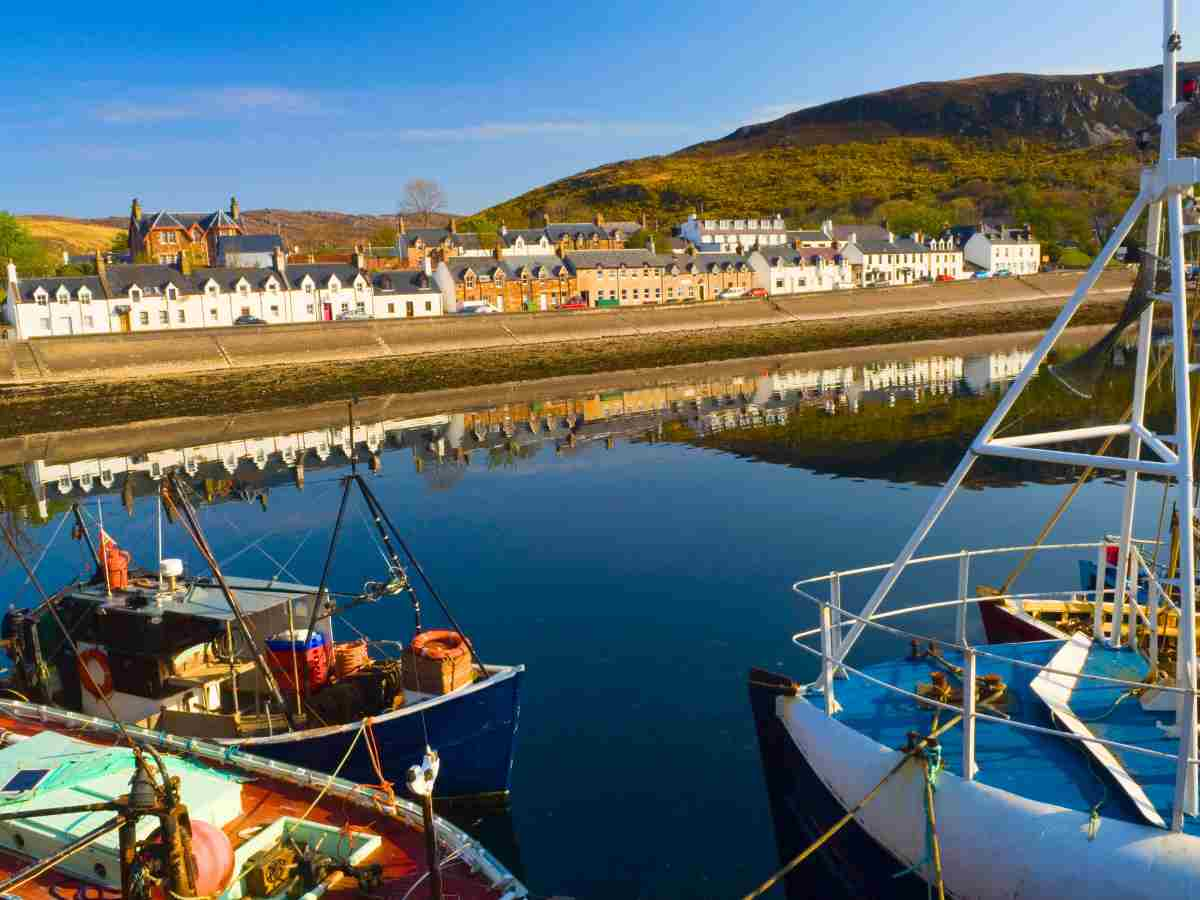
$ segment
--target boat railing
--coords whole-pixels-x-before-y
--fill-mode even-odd
[[[234,745],[222,745],[206,740],[181,736],[128,724],[120,726],[110,720],[40,704],[0,699],[0,712],[24,721],[55,724],[76,731],[104,734],[116,739],[127,733],[135,742],[182,756],[188,756],[305,788],[316,789],[330,796],[393,818],[411,827],[424,829],[423,811],[417,803],[395,796],[388,791],[298,766],[244,752]],[[445,819],[438,816],[435,820],[436,835],[451,852],[490,881],[500,900],[518,900],[527,896],[526,889],[481,843]]]
[[[911,559],[910,566],[957,561],[958,587],[955,599],[931,601],[861,616],[844,608],[841,591],[845,578],[886,571],[890,564],[874,565],[801,580],[792,586],[796,594],[818,607],[819,625],[792,635],[793,644],[820,660],[821,672],[817,680],[804,686],[805,692],[823,695],[826,714],[834,717],[840,710],[834,683],[848,672],[891,693],[962,716],[963,740],[962,778],[972,780],[976,777],[975,740],[977,723],[986,722],[1066,740],[1098,745],[1121,751],[1185,763],[1194,778],[1199,759],[1182,744],[1177,754],[1091,735],[1079,735],[1010,718],[998,710],[980,711],[974,689],[979,660],[994,659],[1006,665],[1073,679],[1113,685],[1128,691],[1150,687],[1146,682],[1066,670],[998,654],[969,643],[966,614],[971,604],[1009,602],[1022,609],[1026,601],[1056,599],[1090,602],[1093,608],[1093,638],[1120,647],[1124,611],[1118,607],[1123,591],[1105,585],[1106,550],[1111,540],[1095,542],[1021,546],[968,550]],[[918,646],[926,643],[962,653],[962,701],[959,705],[924,696],[850,665],[841,649],[846,631],[856,627],[873,630]],[[970,595],[970,562],[972,558],[1017,553],[1065,551],[1096,550],[1098,563],[1096,589],[1007,593],[986,592],[982,597]],[[1155,542],[1139,541],[1132,547],[1130,571],[1135,592],[1140,577],[1145,577],[1146,603],[1129,602],[1129,641],[1137,648],[1134,625],[1138,619],[1145,623],[1151,639],[1147,651],[1157,660],[1159,610],[1161,605],[1178,613],[1167,588],[1139,549]],[[895,626],[887,621],[941,609],[956,609],[955,638],[950,640]],[[1187,688],[1166,684],[1153,684],[1155,690],[1181,698],[1190,693]],[[1113,598],[1111,634],[1102,632],[1104,608],[1107,598]],[[829,595],[820,598],[805,588],[827,583]],[[820,647],[809,645],[814,637],[820,637]]]

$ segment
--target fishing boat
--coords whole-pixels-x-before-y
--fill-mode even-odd
[[[31,609],[9,609],[0,628],[0,642],[14,662],[3,687],[20,698],[94,716],[114,715],[119,721],[184,737],[207,739],[272,759],[326,771],[363,783],[419,762],[430,747],[440,756],[439,801],[503,806],[509,795],[523,665],[485,665],[356,467],[345,480],[320,585],[312,585],[224,575],[200,526],[191,490],[180,472],[165,471],[160,482],[157,567],[143,568],[101,528],[97,541],[77,505],[73,510],[76,531],[98,563],[93,577],[68,584]],[[352,594],[333,594],[328,585],[334,554],[351,496],[361,496],[387,564],[387,575]],[[415,617],[411,640],[372,640],[357,631],[335,635],[334,620],[353,630],[345,612],[360,605],[403,603]],[[161,558],[163,516],[181,526],[208,566],[206,573],[185,573],[180,559]],[[431,630],[422,619],[421,594],[441,608],[451,627]],[[17,545],[7,531],[3,536],[19,556]],[[419,578],[420,588],[408,579],[411,570]],[[371,740],[358,739],[365,724]]]
[[[817,626],[793,635],[793,644],[810,658],[815,681],[754,669],[748,681],[782,867],[746,897],[758,897],[782,881],[793,898],[814,896],[814,866],[823,867],[822,896],[834,895],[832,884],[854,897],[950,896],[962,898],[1195,896],[1200,880],[1200,793],[1197,788],[1195,500],[1193,372],[1184,236],[1183,200],[1200,180],[1200,160],[1177,157],[1176,119],[1200,99],[1196,80],[1176,84],[1180,39],[1177,0],[1164,0],[1162,98],[1157,160],[1143,171],[1138,195],[894,561],[797,581],[794,592],[816,612]],[[1092,542],[994,547],[918,556],[924,540],[981,456],[1115,473],[1124,480],[1124,500],[1110,530]],[[1024,434],[1008,418],[1103,270],[1144,212],[1146,236],[1138,280],[1119,321],[1089,360],[1110,352],[1120,334],[1136,324],[1136,361],[1127,420]],[[1171,578],[1153,561],[1163,542],[1133,535],[1139,481],[1163,483],[1178,515]],[[1170,310],[1171,432],[1155,432],[1146,423],[1155,306]],[[1019,593],[976,583],[979,571],[1006,557],[1017,559],[1039,555],[1038,583]],[[972,642],[972,606],[1003,628],[987,627],[990,643]],[[886,604],[900,579],[921,602]],[[1090,587],[1079,578],[1079,559],[1096,561]],[[1143,134],[1138,148],[1150,152],[1153,135]],[[1113,439],[1124,441],[1124,452],[1107,452]]]
[[[391,791],[252,756],[211,742],[187,739],[19,701],[0,702],[0,896],[30,898],[205,898],[209,900],[297,897],[487,898],[491,900],[521,900],[527,890],[480,844],[453,825],[433,815],[432,804],[396,798]],[[419,772],[409,779],[419,792],[428,786]]]

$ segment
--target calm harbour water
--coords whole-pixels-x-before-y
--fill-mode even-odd
[[[747,668],[757,665],[808,678],[814,666],[788,639],[817,618],[789,589],[795,579],[891,559],[937,490],[877,463],[846,461],[835,474],[799,450],[781,450],[772,463],[678,438],[722,423],[711,414],[752,403],[794,412],[796,403],[821,406],[850,424],[859,405],[917,406],[917,392],[968,396],[988,391],[978,356],[956,357],[952,347],[887,366],[776,371],[746,364],[746,398],[717,406],[674,400],[648,420],[643,399],[629,405],[640,418],[608,447],[603,427],[569,447],[562,424],[553,439],[530,431],[526,406],[465,420],[448,415],[387,434],[372,486],[487,660],[527,665],[510,820],[468,821],[535,892],[585,898],[700,898],[741,896],[778,866],[745,683]],[[318,582],[345,462],[336,449],[323,467],[311,455],[304,490],[298,490],[279,460],[261,470],[246,458],[216,488],[216,499],[200,515],[219,558],[228,559],[252,542],[262,542],[227,564],[226,572],[270,577],[285,567],[298,581]],[[1017,471],[961,493],[924,545],[930,553],[1031,540],[1066,489]],[[94,517],[99,497],[106,526],[145,565],[154,565],[154,501],[142,495],[125,512],[119,477],[111,492],[47,489],[51,501],[81,497]],[[1056,540],[1093,540],[1114,521],[1121,488],[1108,481],[1087,485],[1054,533]],[[357,511],[337,552],[333,587],[351,592],[382,573],[384,564]],[[412,617],[407,605],[363,607],[350,614],[354,625],[379,637],[407,637]],[[82,557],[66,526],[49,548],[38,572],[49,587],[78,573]],[[0,595],[29,604],[32,594],[10,561],[0,571]],[[516,441],[471,435],[471,421],[500,421],[512,417]],[[907,450],[917,462],[930,453],[927,483],[945,477],[944,463],[922,442]],[[167,530],[167,553],[197,564],[180,531]],[[612,392],[595,394],[608,416],[587,423],[622,423]],[[48,543],[63,517],[28,529],[39,546]],[[1159,494],[1138,510],[1142,530],[1154,529]],[[864,657],[902,652],[893,644],[864,641]],[[684,424],[647,441],[642,432],[674,417]],[[874,582],[848,589],[848,603],[859,602]],[[999,563],[976,577],[1001,579],[1007,567]],[[454,441],[472,452],[469,465],[455,459]],[[918,596],[913,584],[902,584],[901,599]],[[1015,338],[999,351],[993,357],[1021,348]],[[1005,368],[987,357],[998,382]],[[760,429],[765,444],[782,431]]]

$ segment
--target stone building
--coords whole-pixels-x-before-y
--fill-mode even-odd
[[[577,294],[577,282],[575,274],[561,258],[553,254],[507,255],[498,248],[492,257],[456,257],[440,262],[433,276],[442,297],[444,310],[456,312],[479,308],[494,312],[544,311],[558,308]]]
[[[165,265],[175,265],[183,255],[189,257],[192,264],[197,266],[214,264],[218,258],[217,241],[221,238],[244,234],[238,201],[233,197],[227,213],[219,210],[207,213],[186,213],[162,211],[154,214],[144,214],[138,198],[132,200],[128,228],[128,239],[132,259]]]

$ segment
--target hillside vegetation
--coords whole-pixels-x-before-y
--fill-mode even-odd
[[[579,219],[599,211],[610,219],[636,219],[646,213],[660,239],[692,211],[717,219],[782,213],[793,227],[816,225],[826,217],[839,221],[888,221],[894,231],[931,231],[990,218],[1032,224],[1054,255],[1063,241],[1094,251],[1098,236],[1106,234],[1136,190],[1139,164],[1132,140],[1137,129],[1150,126],[1157,112],[1159,68],[1080,76],[1003,75],[905,86],[794,112],[771,122],[743,127],[722,138],[673,153],[605,165],[551,183],[481,212],[468,223],[484,229],[536,221],[544,212],[561,219]],[[1193,139],[1200,116],[1186,114],[1180,125],[1184,139]],[[1189,65],[1181,71],[1193,75],[1200,67]]]
[[[106,250],[111,247],[115,238],[125,232],[124,228],[69,219],[24,216],[17,218],[25,227],[33,238],[44,242],[55,250],[65,250],[74,254],[82,254],[98,249]]]

